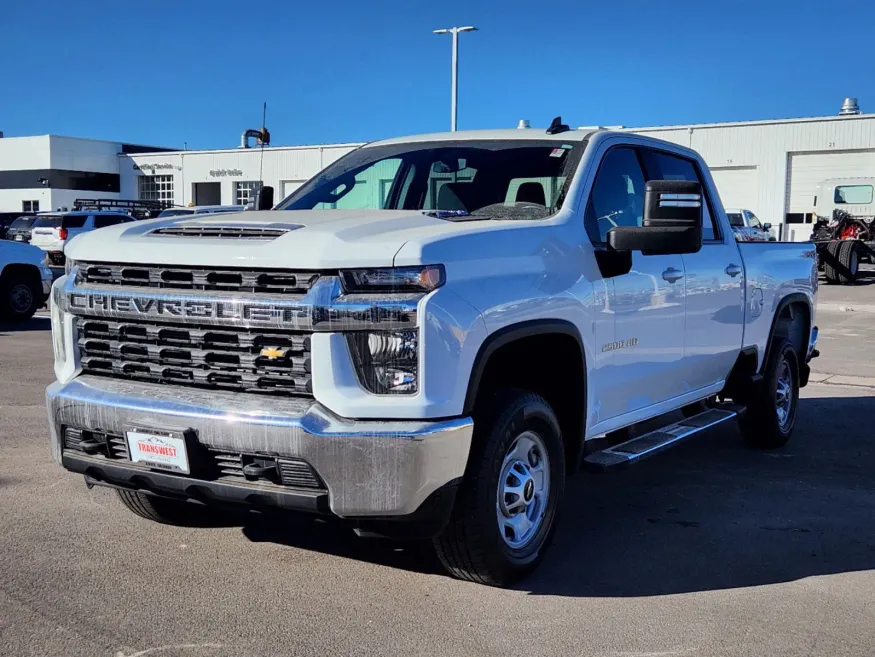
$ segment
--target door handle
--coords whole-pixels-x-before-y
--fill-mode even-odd
[[[733,277],[737,276],[742,273],[742,269],[739,265],[731,264],[726,267],[725,272],[729,276]]]
[[[663,279],[671,283],[673,283],[682,278],[684,275],[683,271],[676,269],[672,267],[668,267],[662,274]]]

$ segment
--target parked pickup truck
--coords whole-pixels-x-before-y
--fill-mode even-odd
[[[0,321],[20,322],[31,318],[38,309],[43,306],[48,299],[53,277],[52,270],[45,264],[45,254],[36,247],[18,242],[0,240]]]
[[[361,535],[429,537],[449,573],[476,582],[503,586],[530,573],[542,559],[555,529],[567,475],[586,467],[611,469],[637,461],[694,434],[738,417],[746,443],[760,448],[779,448],[790,438],[815,347],[816,258],[812,244],[736,242],[706,164],[693,150],[634,134],[568,129],[556,121],[550,130],[523,129],[436,134],[371,143],[341,158],[271,210],[142,221],[84,234],[67,246],[68,273],[53,286],[52,320],[57,381],[47,389],[54,459],[66,469],[85,475],[87,485],[113,486],[130,511],[159,522],[196,524],[225,504],[306,511],[347,518]],[[655,418],[665,426],[646,433],[639,425]]]

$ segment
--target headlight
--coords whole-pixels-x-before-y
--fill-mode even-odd
[[[65,263],[65,274],[69,275],[71,272],[72,268],[76,265],[75,261],[68,257],[67,256]]]
[[[365,389],[374,394],[412,394],[418,391],[418,346],[416,329],[390,332],[354,332],[347,335],[348,340],[360,382]]]
[[[429,292],[443,285],[445,281],[445,271],[442,265],[389,268],[360,269],[341,271],[340,275],[345,293],[391,292]]]
[[[65,323],[64,319],[65,313],[61,310],[63,290],[59,284],[53,284],[51,291],[51,304],[50,309],[53,347],[56,364],[63,366],[66,361]]]

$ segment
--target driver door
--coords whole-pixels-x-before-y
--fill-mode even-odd
[[[608,312],[613,315],[614,329],[612,342],[595,345],[602,357],[593,384],[596,390],[599,422],[634,412],[686,393],[682,373],[685,326],[685,294],[684,261],[681,255],[647,255],[633,251],[631,272],[606,280]],[[637,149],[629,146],[613,147],[604,155],[591,190],[585,215],[586,230],[595,248],[605,248],[607,231],[616,226],[641,226],[643,217],[645,177]]]

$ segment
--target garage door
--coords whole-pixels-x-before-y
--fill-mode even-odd
[[[759,187],[758,182],[758,172],[756,167],[720,167],[710,169],[725,208],[742,208],[752,210],[755,214],[762,211],[758,206]]]
[[[293,192],[303,185],[307,181],[303,180],[286,180],[282,182],[282,198],[286,198]]]
[[[875,150],[862,150],[858,151],[843,151],[824,153],[791,153],[788,165],[787,213],[805,213],[812,212],[816,186],[824,180],[832,178],[863,177],[875,176]]]

